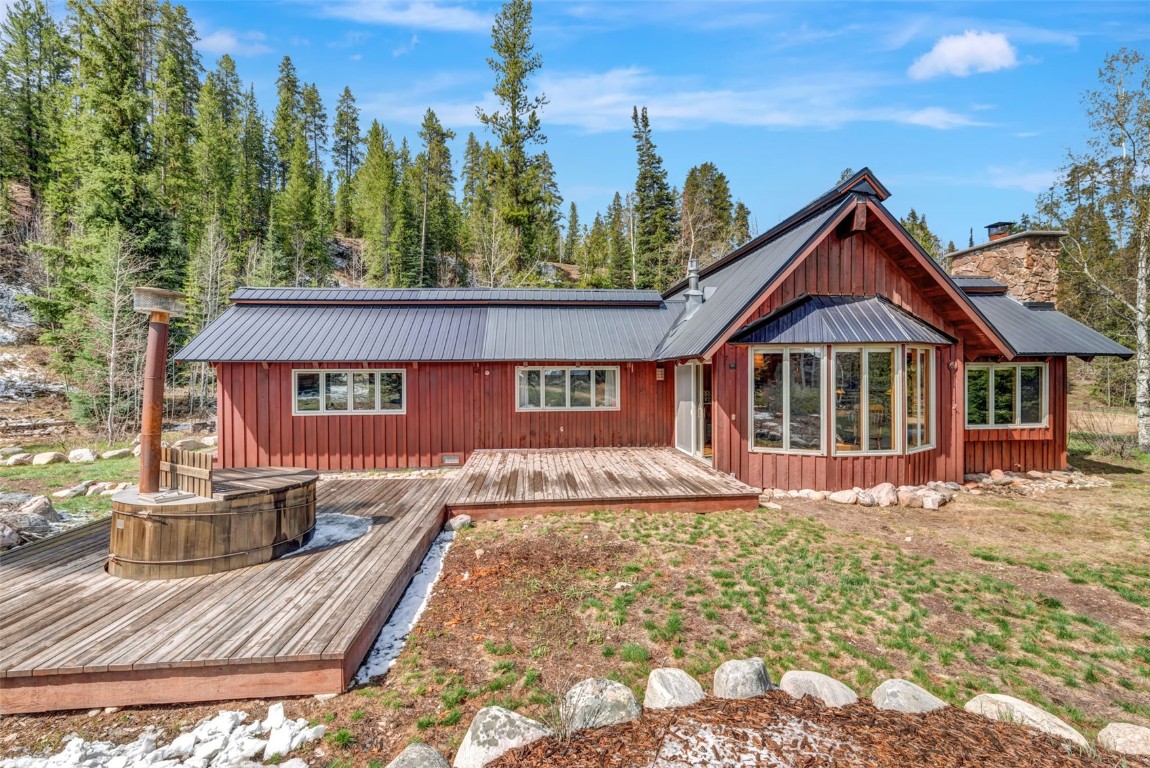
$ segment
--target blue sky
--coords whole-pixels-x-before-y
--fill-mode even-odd
[[[1150,7],[1146,3],[1058,2],[949,4],[686,2],[536,2],[534,42],[544,64],[533,85],[551,101],[541,114],[564,202],[575,201],[585,222],[618,191],[632,189],[636,166],[630,119],[632,105],[647,105],[656,143],[674,184],[681,184],[690,166],[711,160],[728,176],[734,195],[749,204],[760,232],[832,185],[843,168],[870,166],[893,193],[887,204],[899,216],[916,207],[942,239],[965,247],[970,227],[981,243],[987,224],[1032,210],[1035,195],[1047,188],[1070,148],[1084,149],[1088,131],[1081,103],[1107,53],[1124,46],[1146,51],[1150,40]],[[442,0],[357,0],[317,2],[193,2],[186,3],[197,25],[205,67],[229,52],[269,112],[274,105],[275,70],[282,56],[291,55],[304,81],[317,83],[331,113],[342,86],[349,85],[361,106],[363,128],[377,118],[395,135],[415,140],[416,126],[429,105],[457,133],[456,166],[469,130],[483,136],[474,108],[493,108],[489,29],[499,4]]]

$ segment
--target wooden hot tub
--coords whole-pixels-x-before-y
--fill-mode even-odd
[[[200,576],[268,562],[298,549],[312,539],[315,529],[317,472],[290,468],[253,468],[212,471],[209,478],[211,496],[196,496],[161,504],[141,498],[136,488],[125,490],[113,498],[110,556],[105,570],[111,575],[132,580],[154,580]]]

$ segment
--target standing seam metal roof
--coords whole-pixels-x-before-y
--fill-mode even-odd
[[[972,294],[967,297],[1003,336],[1019,356],[1113,356],[1128,359],[1134,355],[1131,351],[1115,341],[1060,312],[1044,306],[1028,307],[1007,294]]]
[[[833,296],[820,295],[802,297],[769,316],[746,327],[731,339],[732,343],[746,344],[913,343],[947,345],[953,343],[953,339],[880,296]]]

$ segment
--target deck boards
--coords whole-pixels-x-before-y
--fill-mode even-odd
[[[755,506],[759,492],[672,449],[609,449],[475,451],[461,470],[446,479],[342,479],[321,482],[318,513],[341,513],[373,518],[369,532],[352,542],[225,573],[168,581],[132,581],[111,577],[102,570],[108,554],[109,520],[90,524],[4,555],[0,562],[0,713],[338,692],[349,681],[424,557],[447,512],[488,519],[558,510],[623,509],[710,511]],[[228,478],[236,483],[259,485],[258,477]]]

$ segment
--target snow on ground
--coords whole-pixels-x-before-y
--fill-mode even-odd
[[[135,768],[140,765],[161,768],[250,768],[265,765],[257,760],[268,760],[274,755],[286,755],[305,744],[323,738],[325,726],[310,727],[305,719],[291,720],[285,718],[282,702],[270,706],[266,720],[241,725],[249,715],[238,711],[222,711],[214,717],[204,720],[193,729],[180,734],[165,745],[159,745],[160,732],[152,727],[147,727],[136,741],[123,745],[116,745],[106,742],[88,742],[77,736],[68,739],[62,752],[48,757],[24,757],[0,759],[0,768]],[[283,768],[306,768],[307,763],[300,758],[276,763]]]
[[[21,402],[46,393],[60,392],[64,390],[63,385],[54,382],[46,381],[42,378],[43,374],[25,361],[21,355],[10,352],[0,352],[0,401]]]
[[[35,323],[27,307],[18,297],[32,293],[30,286],[16,284],[0,283],[0,345],[11,345],[19,343],[20,339],[34,333]]]
[[[740,728],[689,721],[674,724],[669,730],[658,753],[651,764],[652,768],[691,768],[695,766],[762,766],[772,768],[797,768],[815,763],[845,768],[862,765],[849,745],[826,734],[822,726],[798,718],[789,718],[767,730]]]
[[[350,541],[360,537],[370,529],[372,522],[372,518],[334,513],[321,513],[316,516],[315,532],[310,542],[299,549],[284,556],[290,557],[321,549]]]
[[[451,531],[443,531],[433,542],[418,571],[375,642],[365,661],[357,673],[354,683],[363,684],[386,673],[394,664],[416,622],[428,603],[434,587],[443,569],[443,562],[455,534]]]

